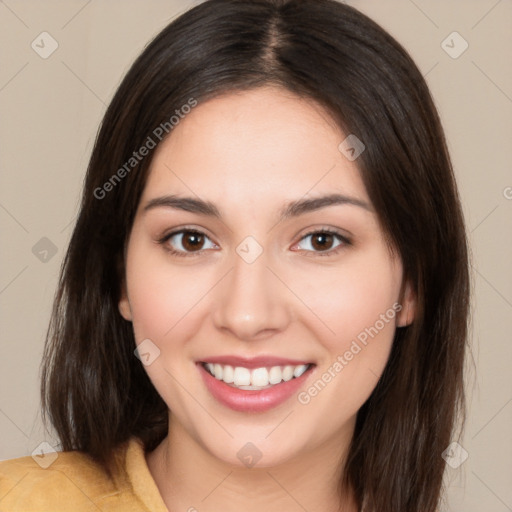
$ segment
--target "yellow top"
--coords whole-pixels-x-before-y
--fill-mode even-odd
[[[142,442],[134,437],[119,449],[115,456],[120,457],[122,470],[115,477],[113,481],[108,478],[102,467],[84,453],[73,451],[43,455],[47,462],[37,463],[37,455],[8,460],[0,462],[0,512],[149,512],[168,512],[146,462]],[[46,469],[42,467],[52,461]]]

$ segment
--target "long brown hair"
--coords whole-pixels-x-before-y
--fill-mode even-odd
[[[463,217],[442,127],[425,81],[406,51],[382,28],[355,9],[333,0],[209,0],[186,12],[164,29],[146,48],[125,76],[104,116],[87,171],[79,216],[64,260],[45,347],[42,376],[43,409],[58,433],[64,450],[83,450],[109,469],[115,448],[132,436],[139,436],[150,451],[167,435],[168,410],[133,353],[135,344],[132,327],[117,311],[124,272],[123,252],[154,152],[137,161],[129,160],[171,116],[191,100],[200,102],[230,91],[249,89],[272,83],[319,102],[330,112],[345,134],[355,134],[367,147],[357,161],[365,186],[391,245],[403,261],[404,279],[411,281],[419,302],[413,325],[397,329],[389,361],[373,393],[358,412],[356,426],[339,489],[351,485],[361,510],[368,512],[434,512],[440,504],[444,466],[442,451],[451,443],[457,422],[465,417],[463,370],[466,345],[469,296],[468,256]]]

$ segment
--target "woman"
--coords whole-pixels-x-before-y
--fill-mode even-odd
[[[404,49],[381,28],[353,8],[331,0],[209,0],[182,15],[159,34],[129,70],[106,113],[89,163],[80,212],[64,263],[45,350],[42,385],[43,405],[65,450],[44,470],[30,457],[0,464],[0,504],[8,510],[240,510],[282,510],[432,512],[440,509],[445,452],[464,413],[463,373],[469,295],[467,249],[462,213],[441,125],[424,79]]]

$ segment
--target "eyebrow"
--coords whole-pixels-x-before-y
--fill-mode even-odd
[[[301,199],[288,203],[280,211],[280,221],[293,217],[295,217],[330,206],[341,205],[350,205],[362,208],[369,211],[373,211],[373,208],[365,201],[353,197],[340,194],[331,194],[315,198],[307,199]],[[166,195],[149,200],[143,210],[144,212],[161,207],[176,209],[216,218],[221,219],[222,216],[219,210],[213,203],[196,198],[171,195]]]

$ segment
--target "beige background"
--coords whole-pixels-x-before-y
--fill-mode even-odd
[[[0,3],[0,59],[1,152],[0,225],[2,232],[0,279],[1,337],[0,380],[0,460],[29,454],[44,440],[55,441],[42,430],[39,414],[38,371],[58,271],[77,210],[81,184],[99,122],[122,76],[150,38],[192,3],[188,1],[24,1],[6,0]],[[461,192],[474,256],[474,309],[472,349],[477,371],[468,388],[471,394],[470,415],[462,445],[470,457],[457,469],[447,468],[448,501],[442,512],[503,512],[512,510],[512,339],[512,234],[512,58],[512,2],[508,0],[423,0],[347,1],[380,23],[408,49],[427,78],[445,126]],[[445,52],[441,43],[455,30],[470,44],[467,50],[455,60]],[[58,42],[58,49],[44,60],[30,46],[44,30]],[[45,236],[57,247],[56,255],[48,254],[44,263],[31,250]],[[447,41],[453,53],[461,50],[463,42],[452,36]]]

